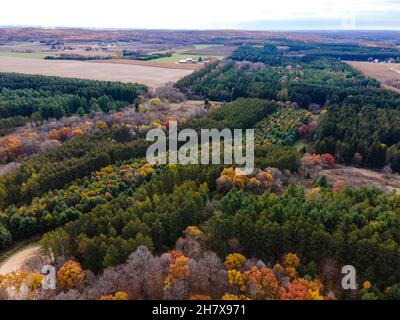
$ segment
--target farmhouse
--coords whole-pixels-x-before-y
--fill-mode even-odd
[[[191,58],[187,58],[185,59],[184,59],[177,61],[181,64],[197,63],[198,61],[199,60],[195,60]]]
[[[207,63],[209,62],[208,58],[207,60],[202,60],[201,58],[197,59],[193,59],[189,57],[190,58],[183,59],[178,61],[179,64],[190,64],[203,63]]]

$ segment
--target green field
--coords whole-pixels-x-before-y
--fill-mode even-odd
[[[0,52],[0,57],[13,57],[26,58],[39,59],[43,59],[47,56],[49,56],[49,54],[39,53],[31,53],[13,52]]]
[[[180,49],[175,50],[176,53],[179,54],[185,54],[186,52],[190,52],[191,50],[195,50],[206,49],[212,47],[219,46],[221,45],[205,44],[193,44],[194,48],[190,46],[191,47]]]
[[[206,44],[195,44],[194,47],[195,45],[195,49],[204,49],[217,46],[222,46],[222,45]]]
[[[191,50],[195,50],[204,49],[217,46],[221,46],[222,45],[206,44],[194,44],[193,46],[189,46],[185,48],[177,49],[174,48],[173,51],[174,49],[175,54],[180,55],[184,55],[186,51],[187,52]],[[150,52],[153,54],[163,54],[168,52],[168,50],[158,50],[160,51]]]

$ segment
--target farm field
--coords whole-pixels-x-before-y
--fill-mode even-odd
[[[0,57],[7,57],[24,58],[39,59],[43,59],[47,56],[49,56],[49,54],[41,53],[32,53],[14,52],[0,52]]]
[[[348,61],[347,63],[354,68],[360,72],[367,76],[372,77],[380,81],[383,86],[388,89],[398,92],[400,92],[400,89],[395,88],[391,86],[385,85],[385,81],[400,80],[400,64],[390,63],[375,63],[355,61]]]
[[[238,47],[230,46],[219,45],[207,44],[194,44],[194,45],[187,47],[173,49],[174,53],[171,57],[165,57],[153,60],[154,62],[167,63],[171,63],[176,64],[179,60],[183,60],[189,58],[197,59],[201,57],[204,60],[210,58],[221,60],[225,57],[230,55]],[[167,53],[169,50],[161,50],[159,51],[151,52],[154,54]]]
[[[55,61],[34,59],[10,57],[0,57],[0,72],[13,72],[27,74],[39,74],[44,75],[95,80],[118,81],[128,83],[142,83],[154,88],[161,86],[168,82],[174,82],[185,76],[190,74],[193,70],[175,69],[171,69],[156,67],[152,67],[137,65],[122,65],[111,63],[96,64],[92,63],[76,61]]]
[[[171,69],[196,70],[197,70],[203,67],[203,65],[199,64],[181,64],[170,62],[160,62],[155,60],[145,61],[129,59],[111,59],[107,60],[90,60],[86,62],[95,63],[117,64],[124,65],[137,65],[142,66],[155,67]]]

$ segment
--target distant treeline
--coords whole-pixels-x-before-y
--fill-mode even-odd
[[[232,55],[232,59],[240,61],[247,60],[255,62],[262,62],[271,65],[284,65],[288,63],[298,62],[299,63],[304,62],[306,63],[322,57],[328,57],[342,60],[361,61],[367,61],[376,59],[383,60],[387,60],[391,59],[400,60],[400,50],[390,47],[366,47],[355,44],[339,43],[318,43],[312,42],[308,43],[302,42],[294,42],[283,39],[275,44],[268,44],[261,46],[256,46],[248,45],[239,47]]]
[[[100,60],[109,60],[113,58],[110,56],[91,56],[71,55],[64,55],[62,56],[47,56],[43,59],[50,60],[74,60],[81,61]]]
[[[139,51],[132,51],[124,50],[123,49],[122,54],[124,57],[128,57],[131,59],[144,61],[148,61],[166,57],[171,57],[172,55],[173,54],[168,52],[166,53],[162,53],[144,54],[143,52]]]

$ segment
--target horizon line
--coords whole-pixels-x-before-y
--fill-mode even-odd
[[[315,28],[295,29],[252,29],[230,28],[161,28],[142,28],[134,27],[130,28],[116,27],[94,27],[72,26],[55,26],[33,25],[0,25],[0,29],[5,29],[9,28],[20,29],[32,28],[39,29],[71,29],[82,30],[105,31],[109,30],[120,31],[237,31],[260,32],[337,32],[339,31],[344,32],[348,31],[353,32],[373,32],[375,31],[380,32],[384,31],[393,32],[400,32],[400,27],[396,29],[382,28],[340,28],[336,29],[332,28],[322,29]]]

